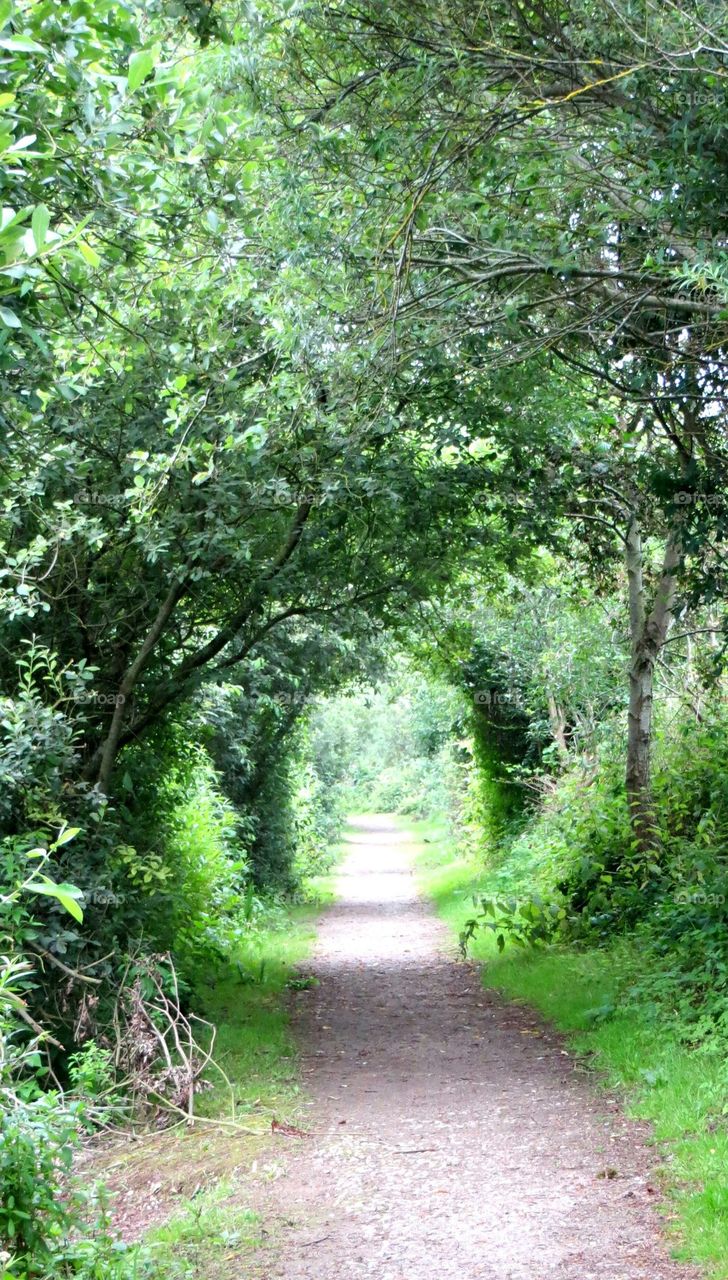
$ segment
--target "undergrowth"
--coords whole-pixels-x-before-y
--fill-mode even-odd
[[[295,1104],[298,1089],[294,1047],[289,1034],[285,991],[294,980],[294,970],[308,956],[314,937],[314,919],[321,906],[331,897],[330,877],[318,877],[307,885],[308,900],[291,907],[272,907],[226,967],[197,987],[197,1002],[217,1028],[215,1059],[232,1084],[232,1092],[221,1076],[211,1077],[211,1089],[201,1095],[197,1110],[203,1118],[227,1115],[232,1102],[236,1117],[269,1118]]]
[[[257,1179],[274,1175],[275,1161],[265,1147],[273,1119],[297,1120],[303,1104],[295,1046],[290,1033],[287,992],[302,985],[297,971],[309,955],[315,936],[315,917],[333,896],[331,875],[308,878],[296,904],[270,903],[264,908],[231,963],[200,983],[195,993],[196,1001],[216,1027],[215,1059],[228,1079],[211,1072],[208,1089],[200,1095],[196,1109],[202,1126],[189,1134],[169,1134],[169,1141],[153,1142],[126,1163],[115,1186],[143,1193],[150,1176],[155,1176],[160,1197],[169,1201],[165,1222],[145,1234],[144,1246],[164,1280],[216,1280],[232,1273],[267,1242],[249,1202],[251,1188]],[[223,1122],[205,1126],[204,1120]]]
[[[245,1263],[251,1252],[263,1244],[258,1216],[240,1200],[242,1188],[233,1179],[222,1179],[208,1189],[197,1191],[164,1225],[146,1233],[146,1248],[167,1280],[221,1280],[235,1273],[236,1267]]]
[[[309,877],[296,902],[254,900],[246,937],[228,963],[216,966],[194,990],[194,1003],[216,1027],[214,1057],[222,1071],[209,1071],[207,1086],[198,1096],[194,1110],[198,1120],[190,1131],[182,1124],[165,1131],[115,1141],[97,1140],[88,1172],[108,1185],[112,1205],[123,1207],[124,1215],[146,1226],[152,1216],[158,1223],[144,1232],[141,1240],[124,1251],[126,1271],[119,1271],[119,1280],[213,1280],[231,1274],[267,1241],[249,1201],[255,1180],[274,1174],[275,1159],[266,1148],[273,1118],[295,1120],[302,1105],[295,1047],[290,1034],[286,992],[302,984],[298,970],[304,963],[313,943],[315,917],[332,895],[331,876]],[[104,1273],[104,1280],[116,1280],[116,1272]]]

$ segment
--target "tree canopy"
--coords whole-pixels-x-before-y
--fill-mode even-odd
[[[726,19],[712,0],[462,4],[329,0],[0,0],[2,203],[0,283],[0,533],[1,829],[14,917],[37,849],[74,911],[50,891],[14,933],[46,963],[37,997],[69,1042],[90,1012],[80,993],[91,969],[108,989],[135,945],[179,951],[190,969],[220,951],[244,890],[290,892],[302,857],[316,861],[339,822],[335,745],[349,742],[346,717],[322,728],[311,699],[375,682],[388,664],[411,663],[469,700],[454,718],[471,734],[481,825],[494,833],[580,760],[598,758],[601,723],[618,723],[621,820],[630,876],[660,865],[662,800],[653,778],[655,707],[681,681],[697,715],[721,684],[726,636],[726,345],[728,341]],[[210,825],[200,845],[194,806]]]

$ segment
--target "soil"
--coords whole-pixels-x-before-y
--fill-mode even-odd
[[[662,1233],[654,1171],[658,1155],[645,1128],[626,1119],[617,1100],[600,1090],[556,1034],[529,1011],[483,988],[478,967],[461,962],[448,932],[415,890],[407,838],[385,819],[369,819],[358,824],[339,880],[337,901],[322,917],[312,969],[320,984],[294,996],[294,1029],[302,1051],[310,1137],[279,1129],[270,1138],[278,1159],[272,1179],[258,1190],[258,1206],[270,1235],[266,1258],[253,1264],[252,1275],[269,1280],[461,1280],[462,1276],[492,1280],[685,1280],[697,1273],[673,1261]]]

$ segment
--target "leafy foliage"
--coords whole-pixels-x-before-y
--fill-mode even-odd
[[[57,1154],[71,1142],[69,1114],[56,1124],[34,1091],[54,1073],[96,1106],[110,1083],[104,1036],[122,974],[150,975],[160,953],[179,969],[178,1014],[189,1018],[201,971],[214,977],[311,873],[326,869],[346,808],[353,803],[427,816],[441,810],[492,879],[473,924],[525,944],[569,937],[591,947],[634,932],[650,961],[638,998],[675,1008],[702,1039],[725,1020],[724,679],[727,505],[724,23],[708,1],[663,10],[638,0],[558,5],[379,3],[240,6],[235,0],[0,0],[2,215],[0,219],[0,549],[0,922],[8,958],[0,976],[11,1091],[31,1089],[6,1145],[34,1175],[7,1164],[14,1232],[23,1247],[64,1233]],[[56,1259],[72,1275],[115,1266],[106,1245]]]
[[[319,702],[313,711],[309,744],[316,771],[329,790],[338,794],[338,804],[350,810],[370,810],[428,816],[445,808],[459,785],[460,764],[457,747],[453,750],[452,734],[463,721],[464,709],[460,698],[443,682],[401,658],[393,665],[389,682]]]
[[[498,951],[503,951],[507,941],[525,947],[553,941],[557,936],[559,928],[563,929],[566,918],[566,909],[554,904],[546,905],[538,898],[530,898],[523,902],[482,897],[474,902],[480,909],[477,915],[466,921],[460,936],[460,945],[463,956],[467,955],[469,943],[480,928],[494,932]]]

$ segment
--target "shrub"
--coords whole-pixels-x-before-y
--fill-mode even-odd
[[[68,1175],[78,1135],[77,1118],[74,1108],[61,1106],[56,1095],[44,1094],[29,1102],[23,1102],[0,1113],[0,1237],[5,1247],[28,1261],[31,1270],[39,1266],[54,1244],[68,1232],[75,1219],[75,1197],[68,1194]]]
[[[539,809],[519,832],[490,852],[489,885],[501,902],[509,896],[522,903],[539,894],[556,920],[563,920],[554,937],[567,930],[569,938],[582,945],[611,946],[622,937],[631,941],[630,957],[639,954],[639,973],[630,958],[623,975],[623,997],[677,1019],[687,1039],[704,1042],[728,1034],[728,712],[720,705],[706,710],[700,723],[686,710],[659,727],[653,771],[658,840],[653,854],[638,854],[631,839],[616,728],[588,765],[574,764],[554,785]],[[505,938],[524,932],[519,906],[498,916],[499,933]]]

